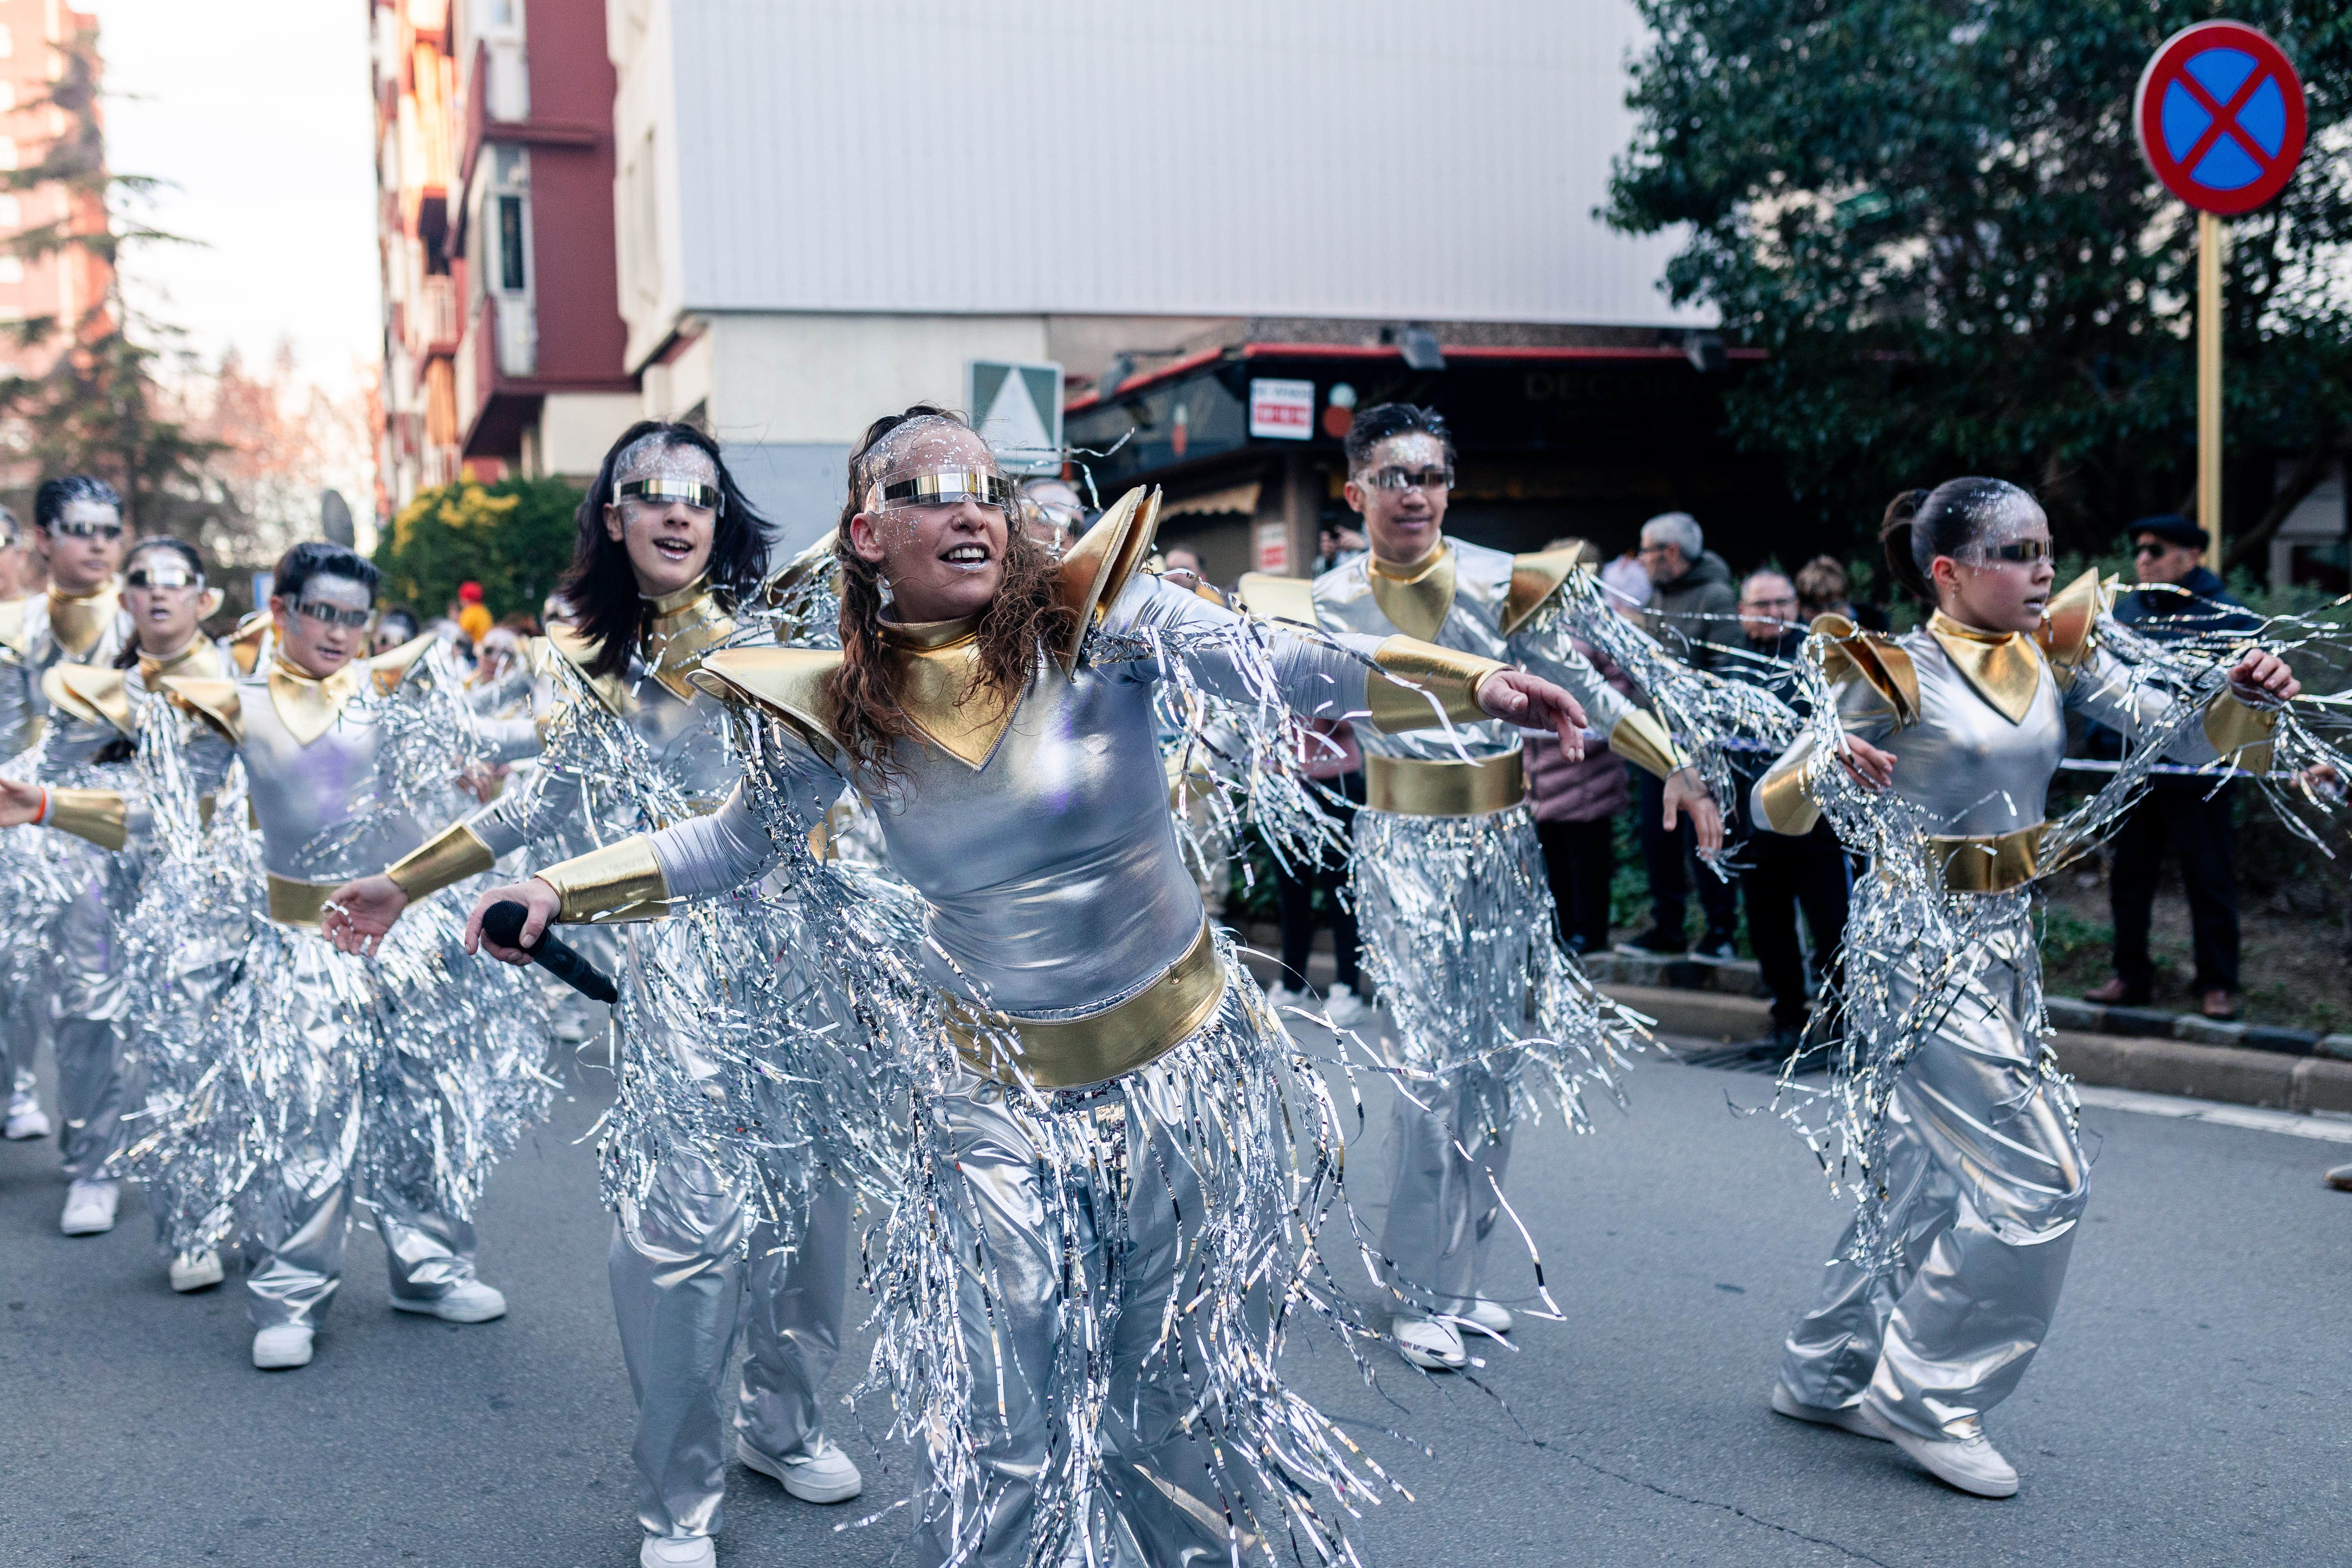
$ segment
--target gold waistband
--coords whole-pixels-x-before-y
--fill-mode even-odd
[[[1103,1082],[1148,1065],[1191,1037],[1214,1012],[1223,998],[1226,977],[1206,922],[1190,948],[1152,983],[1126,1000],[1093,1014],[1072,1019],[1043,1020],[986,1015],[990,1026],[1016,1030],[1023,1044],[1018,1074],[1040,1089],[1070,1089]],[[963,1060],[975,1073],[1004,1082],[1017,1081],[1013,1067],[957,1018],[972,1016],[969,1005],[949,998],[949,1030]]]
[[[1475,762],[1420,760],[1371,754],[1366,756],[1366,803],[1370,809],[1413,816],[1464,816],[1488,814],[1519,805],[1526,792],[1522,752],[1513,752]]]
[[[321,910],[331,896],[342,883],[311,883],[283,878],[274,873],[267,873],[268,912],[270,919],[280,923],[298,926],[317,927],[320,922]]]
[[[1941,868],[1946,891],[1981,894],[2004,892],[2026,884],[2041,873],[2040,848],[2048,823],[2041,823],[1998,836],[1930,837],[1927,851],[1931,866]]]

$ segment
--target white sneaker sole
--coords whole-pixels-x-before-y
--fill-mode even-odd
[[[448,1305],[441,1299],[411,1300],[395,1296],[390,1299],[390,1305],[396,1310],[435,1317],[446,1321],[466,1324],[493,1321],[504,1317],[507,1310],[503,1301],[495,1311],[487,1311],[478,1308]]]
[[[116,1215],[111,1213],[92,1213],[77,1217],[69,1212],[61,1218],[59,1227],[62,1234],[71,1237],[93,1236],[110,1233],[116,1224]]]
[[[1942,1451],[1958,1447],[1958,1444],[1931,1441],[1873,1419],[1873,1425],[1903,1453],[1933,1476],[1957,1490],[1994,1500],[2005,1500],[2015,1495],[2020,1487],[2014,1477],[2003,1479],[1977,1476],[1948,1462]]]
[[[298,1350],[275,1348],[266,1351],[257,1344],[254,1348],[252,1357],[254,1366],[260,1370],[291,1370],[309,1365],[313,1357],[313,1345],[306,1340]]]
[[[738,1437],[738,1459],[748,1468],[775,1480],[788,1494],[800,1500],[814,1504],[834,1504],[852,1500],[862,1494],[862,1476],[829,1485],[814,1485],[803,1479],[804,1467],[797,1467],[772,1458]]]
[[[191,1293],[205,1289],[221,1284],[225,1276],[221,1260],[215,1256],[209,1260],[208,1266],[185,1270],[175,1265],[168,1270],[169,1287],[176,1293]]]
[[[702,1552],[698,1555],[684,1558],[656,1554],[657,1541],[647,1537],[640,1547],[640,1568],[715,1568],[716,1559],[715,1547],[708,1538],[701,1538]]]
[[[1870,1424],[1859,1406],[1832,1407],[1814,1406],[1801,1401],[1782,1384],[1776,1382],[1769,1405],[1776,1414],[1810,1424],[1832,1427],[1857,1436],[1882,1442],[1891,1441],[1883,1431]]]
[[[5,1136],[9,1141],[31,1141],[47,1137],[52,1130],[45,1115],[36,1119],[13,1120],[5,1124]]]

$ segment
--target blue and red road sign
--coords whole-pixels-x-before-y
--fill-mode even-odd
[[[2135,116],[2141,149],[2154,174],[2170,192],[2193,208],[2220,215],[2245,214],[2273,199],[2291,180],[2306,144],[2307,113],[2305,96],[2294,68],[2277,45],[2262,32],[2236,22],[2211,21],[2187,27],[2166,41],[2152,58],[2139,82]]]

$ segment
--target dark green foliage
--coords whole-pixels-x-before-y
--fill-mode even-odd
[[[384,574],[383,602],[410,604],[426,619],[444,612],[466,580],[481,584],[486,605],[497,618],[520,612],[536,616],[571,563],[576,534],[575,513],[584,493],[557,479],[508,479],[486,486],[466,481],[422,492],[399,512],[374,551],[373,562]]]
[[[1862,535],[1895,489],[1973,471],[2015,479],[2042,495],[2063,544],[2105,549],[2129,519],[2180,506],[2194,479],[2194,216],[2164,194],[2140,159],[2130,117],[2138,75],[2158,43],[2180,26],[2222,14],[2210,5],[2151,0],[1635,0],[1656,39],[1634,68],[1635,137],[1617,164],[1608,219],[1639,233],[1688,225],[1688,240],[1667,270],[1674,297],[1719,309],[1727,328],[1771,356],[1729,396],[1729,421],[1743,447],[1779,456],[1803,499]],[[2315,448],[2352,419],[2352,314],[2328,248],[2352,239],[2352,187],[2342,146],[2352,88],[2352,10],[2338,0],[2265,0],[2228,13],[2271,34],[2298,64],[2312,110],[2311,150],[2284,198],[2231,226],[2225,315],[2231,528],[2244,528],[2269,499],[2271,455]]]

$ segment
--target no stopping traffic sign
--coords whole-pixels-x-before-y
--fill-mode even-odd
[[[2146,68],[2138,87],[2135,118],[2141,149],[2150,167],[2167,189],[2194,208],[2222,216],[2247,213],[2276,197],[2293,176],[2306,142],[2307,113],[2302,87],[2292,65],[2276,44],[2258,30],[2235,22],[2213,21],[2189,26],[2165,41]]]

